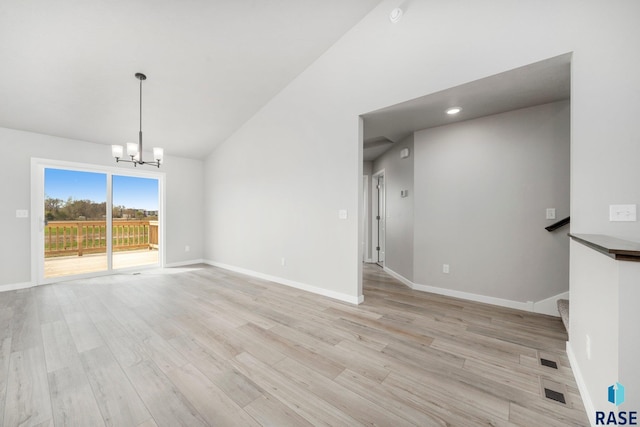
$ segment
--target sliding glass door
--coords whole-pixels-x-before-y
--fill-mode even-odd
[[[128,176],[112,175],[112,184],[113,205],[112,214],[113,268],[118,269],[128,268],[146,265],[158,264],[158,224],[159,204],[158,179]]]
[[[44,277],[49,278],[108,271],[106,224],[107,202],[107,175],[102,173],[50,168],[44,168]]]
[[[162,220],[161,195],[163,175],[158,173],[122,172],[118,170],[97,170],[53,162],[52,166],[35,158],[32,162],[32,173],[35,183],[32,210],[35,214],[33,225],[35,238],[33,245],[39,255],[34,266],[38,283],[45,283],[71,277],[85,277],[145,266],[161,265]]]

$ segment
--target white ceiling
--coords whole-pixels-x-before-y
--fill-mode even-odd
[[[104,144],[120,144],[137,141],[139,113],[137,72],[145,73],[148,78],[143,85],[143,126],[145,149],[161,145],[167,154],[200,159],[229,136],[382,0],[194,0],[172,1],[142,0],[115,1],[47,0],[1,0],[0,8],[0,126]]]
[[[390,148],[393,144],[405,138],[415,131],[528,107],[569,99],[570,95],[570,72],[571,54],[565,54],[532,64],[398,104],[362,115],[364,122],[364,161],[374,160]],[[450,116],[445,113],[448,107],[459,106],[463,109],[458,115]]]

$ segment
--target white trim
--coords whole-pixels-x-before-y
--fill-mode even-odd
[[[363,295],[357,296],[353,296],[302,283],[283,278],[262,273],[247,269],[226,264],[210,260],[205,260],[204,262],[209,265],[232,271],[254,277],[292,287],[298,289],[338,300],[356,305],[361,303],[365,300]]]
[[[210,264],[203,259],[194,259],[196,260],[191,260],[176,262],[170,263],[165,265],[165,268],[171,268],[187,266],[195,264]]]
[[[25,289],[30,288],[35,286],[35,284],[31,282],[22,282],[24,283],[8,284],[0,285],[0,292],[12,291],[14,290]]]
[[[413,289],[463,299],[488,304],[509,308],[532,312],[534,303],[530,301],[526,302],[522,302],[493,297],[477,294],[454,290],[424,285],[416,284]]]
[[[588,417],[592,426],[595,426],[595,415],[596,411],[589,393],[578,363],[572,348],[570,341],[566,341],[566,351],[574,377]]]
[[[407,286],[412,289],[415,289],[415,285],[416,286],[413,282],[396,272],[384,265],[383,270],[384,271]]]
[[[412,289],[420,291],[458,298],[466,300],[489,304],[510,308],[531,312],[559,317],[555,300],[563,298],[568,299],[569,291],[537,302],[530,301],[522,302],[454,290],[426,285],[418,284],[413,282],[389,268],[386,266],[382,269],[393,277]],[[555,312],[548,308],[553,305]]]
[[[537,313],[560,317],[557,306],[557,301],[561,299],[569,299],[569,291],[562,293],[548,298],[534,303],[533,312]]]
[[[419,284],[414,283],[395,272],[387,267],[383,269],[392,276],[407,286],[414,290],[426,292],[468,300],[478,302],[527,311],[533,311],[534,302],[526,302],[526,303],[471,293],[432,286]]]

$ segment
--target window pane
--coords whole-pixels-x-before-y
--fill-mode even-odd
[[[45,168],[45,190],[44,217],[46,221],[44,232],[44,277],[48,278],[82,274],[107,270],[106,209],[106,174],[90,172]]]
[[[112,182],[113,204],[113,269],[119,269],[159,263],[158,253],[159,233],[158,221],[159,207],[159,187],[157,179],[115,175]]]

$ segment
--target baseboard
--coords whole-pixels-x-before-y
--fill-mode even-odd
[[[262,273],[247,269],[209,260],[204,260],[203,262],[209,265],[236,272],[261,279],[270,281],[302,290],[352,304],[356,305],[361,303],[365,300],[363,295],[357,296],[352,296],[299,282],[283,278]]]
[[[534,303],[533,312],[537,313],[560,317],[558,310],[557,301],[560,299],[569,299],[569,291],[556,295],[548,298]]]
[[[577,384],[579,392],[583,402],[587,415],[592,426],[595,426],[595,413],[596,413],[594,405],[585,383],[579,366],[571,345],[570,341],[566,341],[566,351],[570,364],[570,366]]]
[[[533,311],[533,302],[527,302],[525,303],[487,296],[460,291],[414,283],[385,266],[383,270],[412,289],[447,296],[478,302],[516,309],[527,311]]]
[[[193,259],[195,260],[182,261],[178,262],[168,263],[165,266],[165,268],[170,268],[187,266],[195,264],[199,264],[208,263],[203,259]]]
[[[414,283],[400,274],[386,266],[382,269],[393,277],[412,289],[447,296],[478,302],[542,314],[553,315],[551,316],[559,317],[556,300],[563,298],[568,299],[569,291],[537,302],[528,301],[524,302],[515,301],[449,289],[419,284]]]
[[[383,270],[391,276],[398,280],[407,286],[412,289],[414,289],[415,284],[411,281],[400,274],[394,271],[386,266],[385,267],[384,265]]]
[[[35,286],[35,284],[31,282],[22,282],[24,283],[8,284],[0,285],[0,292],[11,291],[15,290],[26,289]]]

